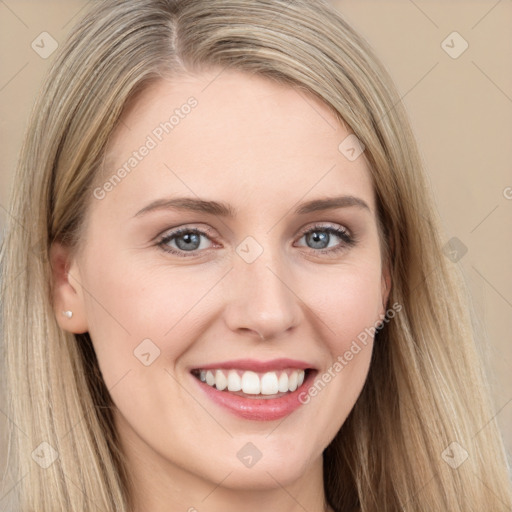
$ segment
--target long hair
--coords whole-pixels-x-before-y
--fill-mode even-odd
[[[59,328],[53,311],[49,247],[57,240],[77,249],[92,190],[109,139],[129,101],[153,81],[185,72],[228,68],[259,75],[317,96],[363,142],[376,194],[384,257],[390,266],[392,286],[389,302],[402,305],[400,313],[377,333],[367,382],[351,413],[324,453],[324,482],[327,499],[337,512],[356,509],[363,512],[432,511],[468,512],[511,510],[512,504],[505,452],[495,420],[473,330],[467,291],[453,264],[443,255],[439,225],[412,131],[395,86],[367,43],[344,20],[336,10],[323,0],[110,0],[94,5],[60,48],[34,107],[16,171],[10,213],[12,217],[2,249],[3,338],[8,396],[6,412],[10,428],[10,466],[15,472],[15,493],[21,512],[81,512],[97,510],[130,512],[128,472],[113,424],[111,397],[102,380],[89,334],[74,335]],[[448,462],[455,454],[468,456],[458,467]]]

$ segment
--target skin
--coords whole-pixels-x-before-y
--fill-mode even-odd
[[[149,133],[192,95],[199,103],[126,177],[101,199],[91,198],[79,252],[73,252],[56,242],[52,247],[55,289],[54,306],[59,325],[68,332],[90,332],[105,383],[116,406],[115,421],[131,472],[136,512],[162,512],[171,510],[260,511],[263,502],[280,511],[327,510],[323,488],[322,455],[353,407],[367,377],[373,339],[311,401],[280,421],[244,420],[212,402],[202,391],[189,369],[214,362],[240,358],[264,360],[287,357],[308,361],[323,375],[366,327],[374,326],[383,316],[390,287],[388,270],[382,267],[374,190],[364,155],[350,162],[337,148],[349,133],[319,99],[261,77],[230,71],[216,71],[161,80],[145,90],[123,115],[123,121],[109,144],[100,186],[143,144]],[[135,217],[136,213],[154,200],[180,195],[227,202],[239,212],[231,219],[210,214],[164,209]],[[179,226],[212,230],[185,258],[168,253],[158,246],[157,237]],[[347,194],[365,200],[369,209],[352,206],[298,215],[292,212],[299,202]],[[321,254],[313,240],[302,232],[319,225],[346,228],[358,239],[355,245],[349,246],[332,234],[321,248],[343,247],[337,254]],[[161,354],[147,367],[133,355],[142,340],[150,338]],[[235,250],[248,235],[264,250],[250,265]],[[247,469],[236,454],[249,441],[263,454],[255,465]],[[71,320],[62,315],[63,309],[74,311]],[[179,251],[176,239],[167,244]]]

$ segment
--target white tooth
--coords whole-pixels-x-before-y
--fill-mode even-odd
[[[266,372],[261,379],[261,394],[269,395],[277,393],[279,388],[278,385],[278,381],[277,376],[275,372]]]
[[[206,382],[206,371],[202,370],[200,372],[200,379],[202,382]]]
[[[298,374],[297,370],[293,370],[295,371],[292,371],[289,377],[288,386],[289,391],[293,392],[294,391],[297,389],[297,384]]]
[[[242,378],[242,391],[247,394],[260,394],[260,380],[258,376],[255,372],[249,371],[244,371]]]
[[[215,383],[215,378],[212,372],[208,370],[206,373],[206,383],[211,386],[213,386]]]
[[[303,370],[299,370],[298,374],[297,387],[300,387],[302,384],[304,380],[305,375],[305,371]]]
[[[228,374],[227,383],[227,387],[229,391],[240,391],[242,388],[242,384],[240,376],[239,376],[237,371],[233,370],[230,370]]]
[[[217,389],[221,391],[225,389],[227,386],[227,380],[224,374],[221,370],[217,370],[215,376],[215,385]]]
[[[288,390],[288,375],[283,371],[280,376],[279,378],[278,389],[279,392],[287,392]]]

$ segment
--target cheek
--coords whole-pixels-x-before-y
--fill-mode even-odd
[[[134,264],[134,257],[124,259],[119,253],[112,259],[92,260],[94,265],[86,269],[84,281],[84,294],[89,330],[107,388],[114,384],[128,371],[139,373],[146,363],[151,362],[152,367],[172,365],[201,332],[201,318],[208,316],[207,303],[215,298],[215,294],[207,298],[208,293],[219,279],[217,273],[182,268],[174,269],[159,265],[152,267]],[[115,254],[104,249],[103,254]],[[217,296],[216,301],[222,300]]]
[[[325,328],[325,340],[330,340],[331,352],[339,353],[350,341],[367,328],[379,321],[379,316],[382,311],[382,298],[380,265],[374,263],[366,265],[348,265],[342,268],[332,270],[328,273],[319,273],[314,277],[306,279],[302,293],[308,305],[321,320]]]
[[[373,260],[366,263],[361,259],[358,263],[330,270],[330,275],[319,273],[315,280],[307,279],[308,287],[302,293],[309,298],[308,305],[313,311],[317,320],[315,336],[323,348],[328,350],[329,356],[326,367],[322,368],[308,390],[303,392],[299,399],[304,405],[306,414],[314,419],[320,427],[314,433],[318,445],[325,446],[332,440],[354,406],[358,398],[366,380],[372,355],[374,328],[380,319],[382,305],[380,265]],[[312,286],[311,282],[316,282],[316,286]]]
[[[170,268],[163,263],[150,267],[138,265],[133,255],[113,252],[112,248],[91,248],[91,254],[117,254],[111,258],[90,258],[94,265],[86,269],[84,286],[88,291],[85,295],[89,329],[107,385],[114,383],[129,369],[141,365],[136,358],[141,349],[153,359],[164,353],[166,364],[172,364],[186,350],[191,340],[200,335],[201,328],[207,328],[208,318],[222,314],[223,303],[222,284],[216,286],[224,271],[214,266]],[[290,294],[290,300],[297,300],[313,313],[312,322],[323,331],[318,337],[334,358],[348,350],[352,340],[377,321],[381,306],[380,267],[376,259],[363,257],[357,261],[335,266],[328,264],[321,268],[310,264],[293,272],[294,294]]]

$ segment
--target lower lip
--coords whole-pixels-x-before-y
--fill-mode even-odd
[[[211,400],[227,409],[236,415],[245,419],[261,421],[270,421],[279,419],[289,415],[304,404],[299,399],[299,395],[305,392],[317,373],[316,371],[311,370],[301,386],[297,388],[294,392],[290,392],[279,398],[247,398],[225,391],[220,391],[213,387],[201,381],[192,375],[193,379]]]

